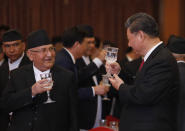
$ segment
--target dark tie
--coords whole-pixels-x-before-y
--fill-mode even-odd
[[[144,61],[143,59],[140,65],[139,70],[139,72],[142,68],[144,63]]]

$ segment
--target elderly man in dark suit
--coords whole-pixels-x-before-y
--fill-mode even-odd
[[[27,57],[24,52],[25,50],[25,43],[24,43],[22,35],[16,30],[9,30],[3,34],[2,39],[2,49],[4,54],[8,57],[8,61],[5,61],[1,67],[0,68],[0,99],[2,94],[2,93],[5,88],[7,85],[9,78],[10,72],[13,70],[23,66],[27,64],[30,64],[31,62]],[[3,112],[1,108],[0,111],[0,130],[5,131],[8,125],[9,121],[9,116],[7,112]]]
[[[3,105],[4,109],[8,111],[13,113],[10,125],[9,126],[8,131],[77,131],[76,103],[75,82],[71,82],[75,80],[73,73],[69,72],[62,68],[54,66],[55,58],[55,50],[48,37],[46,32],[43,30],[39,30],[31,33],[28,37],[28,49],[27,54],[29,58],[33,63],[16,70],[11,73],[11,77],[8,86],[5,90],[3,94]],[[44,79],[41,80],[40,74],[52,73],[52,78],[53,82],[50,80]],[[53,101],[52,103],[45,103],[49,96]],[[53,87],[47,88],[49,86]]]
[[[144,63],[141,64],[140,68],[133,85],[128,85],[115,74],[119,69],[119,65],[115,63],[111,65],[106,65],[111,67],[115,78],[110,78],[112,85],[117,89],[119,93],[119,97],[122,103],[124,103],[124,108],[123,106],[120,118],[120,131],[176,131],[176,105],[177,101],[178,77],[178,69],[177,64],[175,59],[170,52],[164,45],[162,41],[160,41],[159,36],[158,26],[153,17],[147,14],[143,13],[138,13],[128,18],[125,25],[127,29],[128,45],[134,49],[137,53],[143,56]]]
[[[185,131],[185,83],[184,79],[185,73],[185,40],[184,38],[172,35],[169,39],[168,42],[167,46],[168,48],[172,53],[175,58],[176,58],[179,71],[180,86],[179,93],[178,108],[177,112],[178,111],[177,117],[178,123],[178,131]]]

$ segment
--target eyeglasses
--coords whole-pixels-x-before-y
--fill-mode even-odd
[[[47,48],[42,48],[38,50],[29,50],[32,52],[40,53],[44,53],[44,54],[48,52],[49,50],[49,52],[53,52],[56,51],[55,47],[51,47]]]

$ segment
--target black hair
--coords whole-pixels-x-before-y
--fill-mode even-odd
[[[71,48],[73,46],[76,41],[77,43],[77,41],[81,44],[85,37],[88,37],[88,34],[85,32],[80,30],[75,26],[73,27],[68,29],[63,32],[61,39],[62,39],[62,44],[63,42],[64,47]]]
[[[145,13],[137,13],[128,18],[126,22],[125,21],[125,26],[127,29],[128,27],[131,32],[132,33],[140,31],[140,30],[144,32],[150,36],[153,37],[157,37],[159,36],[159,32],[158,25],[153,17]]]

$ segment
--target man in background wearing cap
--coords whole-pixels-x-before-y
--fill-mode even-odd
[[[76,94],[74,88],[75,88],[74,79],[73,73],[69,72],[62,68],[54,66],[55,58],[55,49],[49,40],[47,33],[43,30],[39,30],[31,33],[28,37],[28,49],[27,54],[29,58],[33,63],[22,68],[18,69],[11,73],[11,77],[8,86],[5,90],[3,96],[3,105],[5,109],[13,113],[12,119],[9,127],[8,131],[77,131],[76,102]],[[46,73],[52,73],[52,78],[53,84],[52,88],[45,88],[52,85],[52,83],[46,79],[41,79],[40,75]],[[50,91],[50,98],[54,101],[51,103],[45,103],[48,98],[47,91]]]
[[[17,31],[15,30],[10,30],[6,32],[5,32],[2,37],[2,49],[5,54],[8,58],[8,62],[5,62],[0,68],[0,99],[2,94],[2,93],[5,88],[7,85],[9,78],[10,71],[11,71],[24,65],[31,63],[27,57],[24,53],[25,49],[25,44],[23,41],[22,35]],[[0,125],[0,129],[4,130],[2,131],[6,130],[6,129],[8,125],[9,117],[8,113],[2,112],[2,109],[0,109],[0,123],[3,123],[1,124]],[[1,107],[1,102],[0,105]]]
[[[185,131],[185,79],[184,81],[185,73],[185,39],[181,37],[176,37],[178,36],[171,35],[168,41],[167,48],[168,46],[168,48],[172,53],[175,58],[176,58],[179,71],[180,86],[179,91],[178,110],[177,118],[178,122],[178,131]]]

